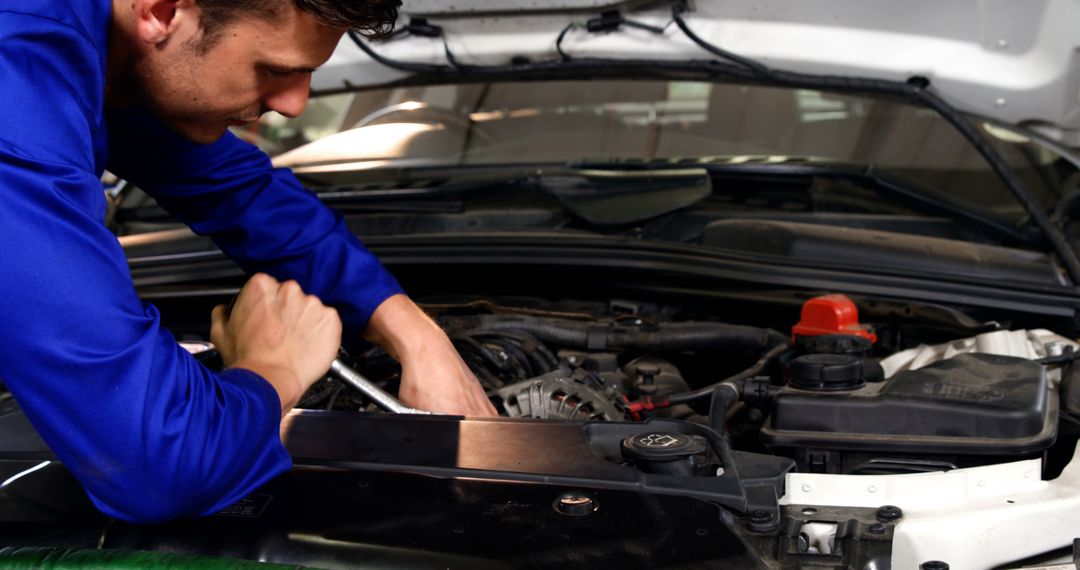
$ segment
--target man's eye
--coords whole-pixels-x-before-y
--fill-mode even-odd
[[[264,68],[264,72],[268,75],[272,77],[278,77],[276,78],[286,77],[291,74],[289,73],[291,72],[272,68]]]

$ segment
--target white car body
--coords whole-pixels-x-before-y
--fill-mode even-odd
[[[792,71],[903,80],[913,76],[927,77],[936,93],[961,110],[1038,131],[1074,149],[1080,146],[1080,2],[1073,0],[966,0],[894,2],[883,0],[822,0],[799,2],[772,0],[749,2],[706,0],[695,3],[684,17],[691,28],[703,38],[730,51],[759,60],[771,67]],[[604,10],[621,8],[625,17],[656,26],[665,26],[672,19],[667,5],[641,10],[632,9],[637,2],[549,0],[417,0],[404,3],[401,24],[413,17],[426,18],[444,28],[447,45],[463,64],[507,64],[514,55],[537,60],[556,59],[555,38],[568,23],[584,21]],[[615,33],[589,34],[579,29],[568,34],[562,48],[572,56],[685,60],[713,58],[670,25],[662,36],[627,27]],[[384,84],[408,75],[373,62],[346,37],[330,61],[314,76],[314,91],[353,85]],[[446,63],[443,39],[412,38],[373,44],[380,54],[397,60],[421,63]]]

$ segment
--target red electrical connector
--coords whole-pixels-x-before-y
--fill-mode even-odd
[[[671,405],[669,400],[665,398],[656,400],[653,400],[650,396],[646,396],[640,400],[631,402],[624,395],[623,399],[627,409],[630,413],[633,421],[641,421],[641,411],[651,411],[657,409],[669,407]]]
[[[800,336],[816,336],[841,334],[858,336],[867,339],[872,343],[876,342],[877,338],[871,327],[860,323],[856,306],[847,296],[840,294],[833,294],[813,298],[806,302],[802,308],[800,321],[792,330],[793,341]]]

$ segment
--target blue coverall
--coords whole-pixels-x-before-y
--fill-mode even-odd
[[[0,375],[37,430],[105,514],[134,522],[214,513],[290,467],[290,460],[279,439],[280,401],[270,384],[252,372],[236,369],[217,374],[195,362],[161,326],[157,309],[136,297],[122,248],[103,223],[106,204],[100,179],[104,168],[138,185],[197,232],[208,236],[244,269],[300,281],[303,288],[339,310],[347,330],[361,331],[376,306],[402,289],[348,230],[341,216],[326,207],[287,172],[273,169],[266,155],[229,134],[212,145],[187,143],[144,111],[103,109],[110,0],[0,0],[0,287]]]

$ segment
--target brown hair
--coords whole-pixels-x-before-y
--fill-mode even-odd
[[[392,31],[401,4],[400,0],[195,0],[200,9],[200,23],[201,33],[195,47],[205,52],[214,44],[223,28],[238,17],[249,16],[271,19],[279,15],[284,6],[290,1],[299,9],[312,15],[320,22],[329,26],[352,29],[364,35],[378,37]]]

